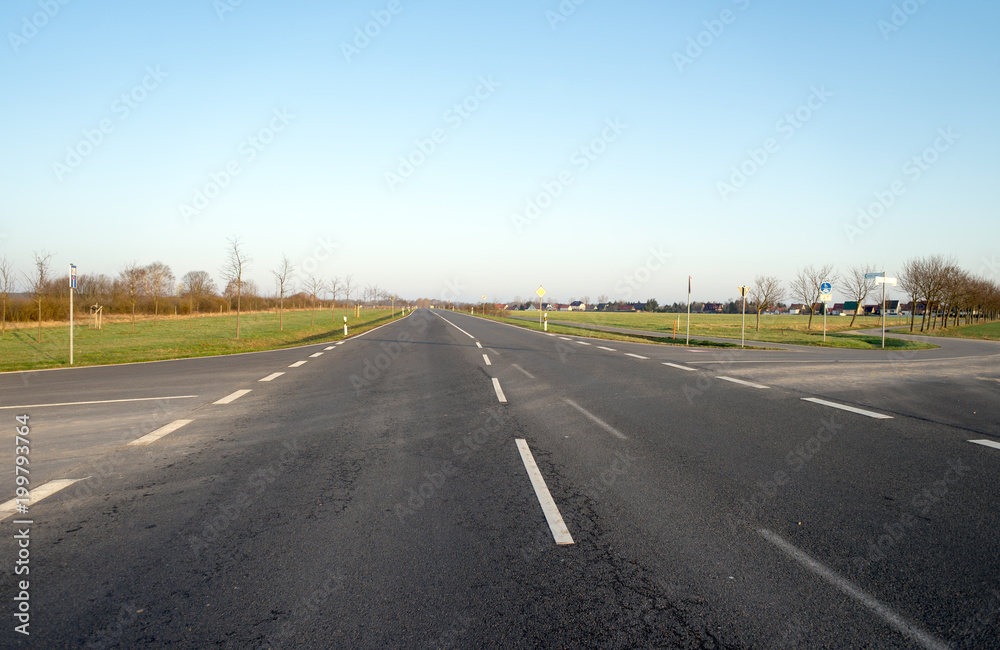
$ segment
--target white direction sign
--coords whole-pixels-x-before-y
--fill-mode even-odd
[[[897,286],[897,278],[887,277],[879,277],[875,279],[877,284],[890,284],[893,286]]]

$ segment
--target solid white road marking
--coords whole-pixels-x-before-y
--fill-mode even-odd
[[[575,543],[570,534],[535,462],[525,439],[516,439],[516,444],[533,488],[556,544],[561,545],[569,545]]]
[[[464,330],[447,319],[442,316],[438,315],[439,319],[440,318],[450,325],[454,327],[470,338],[475,339],[475,337]]]
[[[696,369],[681,365],[667,362],[663,362],[662,365],[664,365],[683,370],[688,371],[693,371]]]
[[[886,415],[858,408],[829,401],[817,398],[800,398],[807,401],[863,415],[877,419],[893,419],[893,416]]]
[[[762,389],[766,389],[769,387],[767,386],[747,381],[725,376],[719,376],[718,379],[723,380],[756,388]]]
[[[492,365],[489,358],[486,354],[483,354],[483,358],[487,366],[491,366]]]
[[[6,406],[0,407],[0,410],[49,407],[68,406],[85,405],[115,403],[131,402],[165,400],[195,398],[197,395],[187,395],[183,396],[156,397],[146,398],[138,398],[109,400],[85,401],[62,403],[39,404],[15,406]]]
[[[532,379],[535,379],[535,377],[527,371],[525,370],[517,364],[511,364],[512,366],[524,374],[528,377]]]
[[[577,410],[586,417],[600,426],[610,433],[621,439],[627,439],[627,437],[616,429],[591,413],[573,401],[564,397],[564,401]]]
[[[225,397],[213,403],[213,404],[217,405],[221,405],[228,404],[251,392],[250,388],[236,391]]]
[[[288,366],[290,368],[296,368],[300,367],[308,362],[307,360],[300,360]]]
[[[57,479],[45,483],[36,488],[30,489],[30,501],[29,505],[34,505],[43,499],[83,479]],[[17,511],[17,499],[12,499],[0,505],[0,519],[4,519],[16,513]]]
[[[316,358],[321,356],[325,353],[321,351],[310,355],[310,358]]]
[[[329,351],[335,349],[335,347],[337,346],[333,345],[325,348],[324,349],[325,351]]]
[[[944,649],[950,647],[894,612],[887,606],[852,583],[774,533],[766,529],[759,529],[758,533],[804,567],[810,570],[841,591],[855,599],[876,614],[896,630],[925,648]]]
[[[989,440],[968,440],[968,442],[986,446],[998,449],[1000,449],[1000,442]]]
[[[636,354],[630,353],[623,353],[627,356],[628,356],[639,359],[646,360],[649,358],[647,357]]]
[[[147,445],[177,430],[193,421],[189,419],[180,419],[164,426],[148,434],[128,443],[128,445]]]
[[[275,372],[257,381],[261,382],[269,382],[285,374],[284,372]]]
[[[482,347],[481,343],[477,341],[476,344],[478,348],[482,349]]]
[[[598,349],[601,349],[607,351],[616,352],[616,349],[611,348],[603,346],[597,346]]]
[[[492,378],[493,385],[498,399],[500,403],[506,403],[507,400],[503,392],[498,379],[496,378]]]

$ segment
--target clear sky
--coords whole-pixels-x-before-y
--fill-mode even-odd
[[[34,250],[51,251],[57,273],[74,261],[82,272],[116,274],[127,261],[167,263],[177,275],[205,269],[218,278],[228,236],[239,235],[254,262],[250,275],[267,290],[283,252],[301,268],[325,277],[347,275],[405,296],[461,299],[529,297],[540,283],[559,301],[577,296],[683,301],[691,274],[695,300],[722,300],[763,272],[789,281],[801,265],[874,263],[894,274],[909,256],[953,254],[964,269],[1000,280],[1000,226],[997,191],[1000,168],[1000,3],[983,0],[901,0],[672,2],[589,0],[286,2],[270,0],[183,0],[160,2],[57,0],[9,0],[0,7],[3,135],[0,252],[26,271]]]

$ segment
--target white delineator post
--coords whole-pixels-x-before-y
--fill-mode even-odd
[[[344,316],[344,334],[345,338],[348,334],[347,317],[347,316]]]

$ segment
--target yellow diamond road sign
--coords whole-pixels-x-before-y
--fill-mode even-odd
[[[541,286],[539,286],[535,293],[540,297],[542,297],[546,294],[546,290]]]

